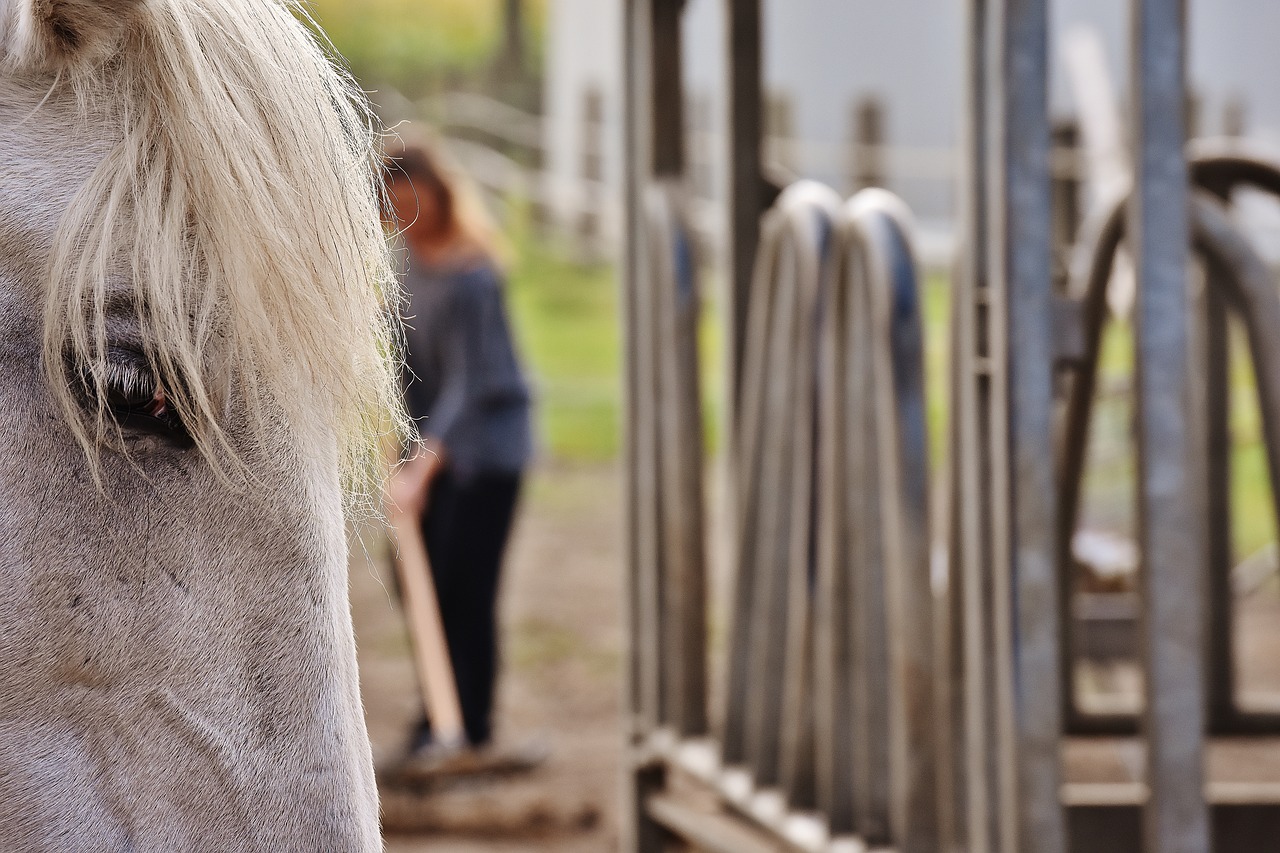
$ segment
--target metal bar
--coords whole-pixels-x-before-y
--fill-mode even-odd
[[[1205,727],[1200,562],[1205,551],[1188,465],[1196,453],[1189,424],[1188,305],[1187,280],[1189,252],[1188,170],[1183,151],[1185,136],[1185,8],[1183,0],[1133,0],[1131,91],[1136,192],[1130,203],[1128,232],[1137,270],[1136,355],[1138,470],[1138,535],[1143,569],[1140,575],[1144,603],[1142,633],[1147,692],[1143,728],[1147,743],[1147,776],[1152,793],[1145,811],[1144,844],[1149,853],[1202,853],[1209,849],[1209,814],[1203,796],[1203,741]]]
[[[1013,595],[1012,634],[1012,721],[1016,758],[1016,791],[1010,791],[1007,806],[1018,822],[1004,849],[1066,853],[1065,818],[1059,800],[1061,723],[1055,535],[1056,509],[1053,458],[1053,374],[1054,364],[1052,218],[1052,192],[1049,164],[1051,132],[1048,110],[1048,12],[1046,0],[1001,0],[999,83],[995,106],[999,130],[993,139],[992,250],[989,260],[1004,286],[993,293],[1004,317],[993,328],[1008,335],[992,353],[1007,364],[997,406],[1001,420],[992,435],[1009,430],[996,483],[996,543],[994,569]]]
[[[649,179],[648,136],[638,132],[649,125],[648,77],[650,73],[646,40],[649,30],[648,0],[626,0],[623,9],[624,80],[623,101],[625,246],[623,268],[626,399],[625,434],[627,475],[624,501],[627,515],[627,600],[623,611],[628,614],[629,675],[627,681],[627,705],[632,717],[624,752],[630,766],[624,771],[624,794],[626,801],[621,830],[623,849],[637,853],[660,853],[664,845],[663,831],[648,816],[644,805],[650,794],[664,786],[665,772],[661,766],[635,764],[632,758],[634,741],[655,721],[657,660],[652,643],[644,633],[645,620],[653,615],[646,605],[652,573],[652,487],[644,473],[650,461],[640,447],[647,432],[641,423],[647,400],[641,365],[643,358],[640,322],[643,287],[642,250],[637,239],[642,231],[641,189]]]
[[[1232,537],[1231,462],[1232,443],[1230,425],[1231,402],[1230,339],[1226,299],[1221,282],[1229,273],[1212,261],[1205,265],[1205,283],[1199,300],[1203,307],[1199,328],[1202,337],[1196,359],[1201,398],[1192,411],[1202,413],[1203,488],[1195,490],[1201,495],[1200,511],[1205,521],[1206,621],[1205,644],[1205,666],[1209,731],[1227,731],[1237,713],[1235,682],[1233,585],[1231,579],[1234,560]]]
[[[730,599],[730,639],[727,656],[722,759],[728,764],[741,764],[747,759],[746,722],[751,685],[750,669],[757,558],[763,508],[758,484],[761,476],[765,397],[769,346],[777,316],[774,310],[776,253],[778,242],[773,233],[783,225],[777,216],[768,216],[763,230],[762,251],[754,271],[748,301],[748,325],[743,340],[743,358],[746,369],[736,416],[735,439],[726,450],[734,461],[730,471],[733,494],[733,589]]]
[[[666,676],[664,719],[684,735],[700,735],[706,732],[706,579],[702,484],[702,428],[697,339],[698,313],[697,270],[689,231],[682,214],[682,191],[678,182],[662,182],[650,188],[648,240],[654,253],[652,286],[656,300],[656,340],[659,442],[662,449],[660,477],[665,576],[662,601]]]
[[[786,588],[789,520],[791,513],[790,473],[794,461],[789,451],[792,438],[787,425],[795,405],[795,389],[791,374],[798,317],[795,246],[789,239],[780,248],[774,319],[768,344],[767,374],[761,436],[760,518],[749,629],[750,659],[748,681],[750,695],[746,710],[746,756],[759,786],[778,784],[778,754],[782,700],[781,690],[788,615]]]
[[[991,286],[988,257],[990,236],[989,209],[990,129],[988,125],[990,82],[994,76],[988,60],[993,36],[987,0],[969,0],[967,20],[967,105],[965,127],[967,178],[963,185],[966,256],[957,283],[956,336],[960,377],[954,426],[960,451],[956,469],[959,499],[953,508],[963,548],[958,557],[962,574],[960,608],[964,641],[962,685],[964,712],[957,737],[963,756],[963,801],[956,805],[965,814],[962,839],[971,853],[995,853],[1001,845],[1000,768],[1007,765],[997,725],[996,662],[1000,659],[994,580],[991,568],[991,483],[993,446],[990,440],[992,382],[987,368],[991,357],[989,297]]]
[[[779,776],[793,808],[813,808],[815,804],[814,778],[813,621],[815,490],[815,437],[818,400],[818,353],[823,293],[829,273],[834,220],[839,210],[840,197],[824,186],[812,183],[788,189],[788,200],[803,189],[805,200],[792,214],[807,226],[797,237],[797,294],[798,311],[791,382],[795,390],[795,404],[786,421],[792,458],[790,489],[792,510],[787,534],[788,554],[786,562],[788,607]]]
[[[844,264],[845,253],[837,252],[824,298],[820,336],[817,450],[816,588],[814,606],[814,641],[815,771],[818,809],[826,816],[831,834],[838,836],[854,832],[853,753],[853,604],[847,488],[848,445],[852,432],[848,410],[850,403],[844,355],[850,345],[846,332],[851,301]]]
[[[727,423],[733,423],[741,400],[744,359],[744,345],[755,256],[760,237],[760,216],[765,206],[761,168],[761,155],[763,126],[761,0],[724,0],[726,17],[726,45],[728,105],[728,170],[727,212],[728,253],[727,288],[729,402]]]
[[[652,4],[652,35],[649,43],[652,59],[651,113],[652,117],[652,168],[656,176],[679,176],[684,170],[684,152],[685,134],[681,39],[681,17],[685,0],[649,0]]]
[[[1235,562],[1232,538],[1231,461],[1232,441],[1231,432],[1230,329],[1223,280],[1232,273],[1210,257],[1204,265],[1204,280],[1197,299],[1199,322],[1195,328],[1200,338],[1193,345],[1193,375],[1198,378],[1197,396],[1191,412],[1201,412],[1203,434],[1197,437],[1203,444],[1202,462],[1198,472],[1203,479],[1199,512],[1205,520],[1206,621],[1205,656],[1208,725],[1211,732],[1227,731],[1238,712],[1235,686],[1233,585],[1230,579]],[[1228,183],[1205,188],[1229,205],[1231,191]]]
[[[891,793],[884,781],[891,777],[890,722],[889,696],[891,687],[888,647],[882,507],[878,488],[880,456],[876,441],[873,359],[874,342],[869,277],[865,245],[852,234],[845,245],[848,296],[846,370],[848,389],[849,452],[846,477],[851,545],[850,568],[853,603],[853,739],[854,829],[871,845],[891,843]]]
[[[939,614],[937,638],[939,717],[940,848],[947,851],[964,849],[967,835],[966,758],[965,658],[964,577],[963,553],[965,537],[960,508],[964,498],[960,460],[964,450],[958,423],[963,393],[960,388],[968,379],[961,367],[964,362],[964,353],[959,330],[961,315],[969,312],[958,280],[960,272],[958,268],[952,275],[949,324],[948,407],[949,414],[946,481],[947,567],[945,592]]]
[[[1064,726],[1069,734],[1132,734],[1137,730],[1131,718],[1112,715],[1085,714],[1079,707],[1072,682],[1074,635],[1075,627],[1071,604],[1074,593],[1072,543],[1079,508],[1088,435],[1096,384],[1102,336],[1107,319],[1106,290],[1124,230],[1124,206],[1118,204],[1112,211],[1086,224],[1081,242],[1088,265],[1074,270],[1070,290],[1080,305],[1084,340],[1082,356],[1074,363],[1060,426],[1060,441],[1057,449],[1058,493],[1057,551],[1059,582],[1059,616],[1062,633],[1060,657]]]
[[[923,333],[916,265],[905,234],[905,209],[896,198],[881,190],[865,190],[850,202],[850,213],[867,248],[872,332],[876,449],[880,458],[879,496],[883,507],[886,576],[884,601],[889,620],[887,642],[891,667],[890,699],[894,838],[903,853],[932,853],[938,849],[934,682],[928,485],[929,473],[923,358]]]
[[[1071,536],[1075,526],[1102,331],[1107,313],[1106,290],[1116,253],[1124,234],[1126,203],[1119,199],[1110,210],[1105,210],[1085,227],[1081,256],[1089,261],[1075,270],[1070,290],[1081,304],[1084,333],[1083,355],[1073,367],[1068,399],[1063,411],[1062,439],[1059,447],[1060,523],[1059,548],[1063,567],[1069,565]],[[1212,150],[1214,146],[1196,145],[1202,151],[1190,164],[1194,181],[1221,199],[1237,186],[1249,186],[1280,197],[1280,168],[1258,159]],[[1221,734],[1242,734],[1280,731],[1280,715],[1242,711],[1236,706],[1211,702],[1210,731]],[[1131,715],[1082,714],[1073,704],[1074,698],[1067,694],[1068,732],[1075,734],[1131,734],[1136,732],[1136,718]],[[1196,232],[1196,246],[1211,268],[1207,283],[1209,289],[1236,293],[1238,272],[1222,265],[1213,243]],[[1222,647],[1210,657],[1219,661],[1208,665],[1233,668]],[[1206,642],[1223,642],[1224,637],[1209,637]],[[1210,634],[1230,631],[1218,625]],[[1195,403],[1194,410],[1203,411],[1207,404]],[[1217,546],[1205,544],[1211,550],[1227,541],[1224,537]],[[1219,673],[1210,672],[1210,679],[1219,677]],[[1214,488],[1222,494],[1223,485]]]
[[[647,615],[643,606],[651,560],[652,514],[649,510],[654,486],[645,482],[646,459],[641,449],[646,431],[641,424],[646,408],[647,396],[642,383],[640,309],[643,287],[642,255],[639,238],[643,214],[639,192],[649,179],[647,138],[638,132],[649,123],[649,99],[646,95],[648,71],[647,52],[643,44],[649,21],[647,0],[626,0],[623,33],[625,73],[624,98],[624,143],[627,154],[624,189],[625,243],[623,265],[626,397],[628,411],[624,420],[627,467],[628,602],[630,650],[629,705],[638,725],[653,704],[656,661],[641,632]]]

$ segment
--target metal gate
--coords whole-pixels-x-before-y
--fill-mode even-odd
[[[729,68],[727,257],[729,622],[709,644],[701,408],[697,358],[698,267],[685,214],[679,0],[626,0],[626,297],[630,650],[627,850],[856,850],[880,846],[916,853],[1272,851],[1280,841],[1280,783],[1222,781],[1205,772],[1208,739],[1280,735],[1280,715],[1239,709],[1232,680],[1228,317],[1243,321],[1257,381],[1271,487],[1280,495],[1280,302],[1274,276],[1228,215],[1233,190],[1246,185],[1280,197],[1280,169],[1235,147],[1185,146],[1185,10],[1177,0],[1132,0],[1132,190],[1083,228],[1069,276],[1056,282],[1048,86],[1046,0],[970,0],[962,260],[952,286],[951,338],[945,571],[931,570],[930,494],[920,290],[906,208],[884,190],[865,190],[846,202],[817,183],[772,188],[761,172],[761,21],[759,0],[726,0]],[[1135,629],[1146,696],[1140,716],[1089,714],[1078,704],[1072,679],[1075,633],[1071,550],[1112,265],[1123,240],[1138,272],[1134,342],[1139,576]],[[1142,772],[1128,784],[1092,784],[1064,772],[1070,754],[1106,736],[1140,749]]]

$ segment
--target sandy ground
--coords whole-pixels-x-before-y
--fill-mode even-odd
[[[427,830],[410,835],[387,833],[389,853],[467,853],[547,850],[582,853],[616,850],[622,624],[620,620],[621,540],[620,475],[614,466],[540,469],[526,486],[521,514],[509,549],[502,598],[505,649],[498,703],[498,740],[517,743],[533,736],[546,741],[552,750],[547,764],[535,774],[507,780],[475,781],[428,795],[383,794],[387,823],[401,821],[407,814]],[[381,764],[396,756],[416,709],[416,693],[405,630],[393,597],[380,534],[365,534],[365,550],[353,558],[351,576],[353,613],[357,632],[364,699],[376,761]]]

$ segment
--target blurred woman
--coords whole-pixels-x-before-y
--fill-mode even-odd
[[[388,146],[384,167],[387,197],[405,246],[406,332],[404,387],[406,406],[420,438],[395,477],[393,497],[403,511],[419,513],[456,681],[468,745],[475,749],[492,740],[492,711],[498,655],[496,603],[504,551],[514,516],[523,472],[531,457],[530,393],[517,356],[504,303],[504,277],[496,257],[492,228],[479,202],[429,143],[399,140]],[[435,743],[425,713],[410,744],[410,758],[431,762],[457,745]]]

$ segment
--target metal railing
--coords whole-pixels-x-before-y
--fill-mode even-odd
[[[1185,14],[1181,4],[1133,0],[1133,189],[1084,230],[1075,270],[1058,275],[1048,95],[1048,3],[970,3],[962,256],[952,290],[946,568],[931,585],[928,463],[918,282],[902,205],[884,191],[865,191],[847,203],[814,183],[793,184],[774,199],[762,175],[760,3],[734,0],[727,5],[731,49],[728,244],[730,591],[720,720],[708,719],[716,648],[708,648],[700,454],[672,443],[698,440],[692,363],[697,325],[681,312],[688,228],[680,209],[683,123],[670,94],[679,90],[679,0],[628,0],[627,289],[632,677],[627,851],[663,851],[671,835],[710,851],[859,850],[875,844],[910,853],[1262,853],[1280,837],[1280,785],[1224,779],[1207,757],[1209,737],[1280,733],[1280,715],[1238,708],[1233,684],[1228,319],[1243,322],[1257,381],[1270,487],[1280,492],[1280,300],[1273,275],[1227,214],[1232,190],[1248,186],[1280,197],[1280,168],[1231,150],[1185,149]],[[1082,715],[1073,686],[1072,540],[1112,263],[1123,239],[1135,269],[1133,383],[1138,574],[1133,632],[1145,689],[1141,714],[1128,717]],[[1126,734],[1132,772],[1114,785],[1072,775],[1070,760],[1085,733]],[[1192,275],[1194,258],[1203,259],[1204,287]]]
[[[678,457],[697,429],[692,397],[672,406],[675,383],[693,380],[696,325],[686,313],[653,306],[688,304],[687,240],[671,187],[652,187],[642,241],[646,284],[629,325],[637,349],[632,362],[633,516],[638,571],[633,589],[633,690],[639,739],[651,750],[680,755],[744,814],[804,847],[821,848],[836,836],[900,843],[905,851],[936,850],[936,811],[927,458],[920,296],[904,206],[885,191],[866,190],[847,203],[821,185],[803,181],[786,189],[765,219],[749,317],[743,402],[733,431],[734,575],[722,735],[714,743],[697,739],[706,733],[700,612],[705,596],[697,459]]]

